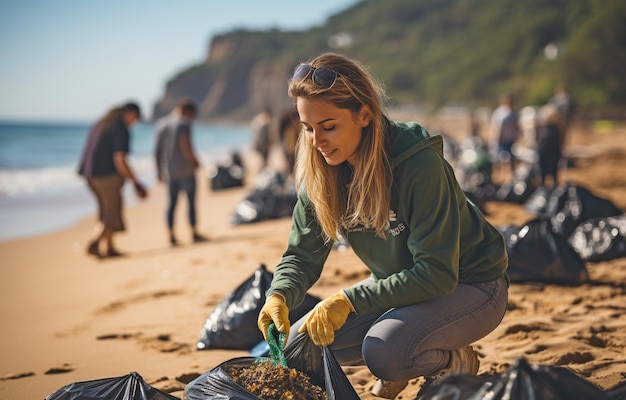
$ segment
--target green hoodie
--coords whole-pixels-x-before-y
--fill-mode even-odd
[[[381,239],[371,230],[357,227],[347,232],[346,237],[356,255],[364,262],[376,279],[374,283],[347,288],[343,290],[358,313],[383,312],[389,309],[417,303],[452,292],[459,282],[483,282],[493,280],[505,274],[508,262],[503,236],[484,217],[475,205],[466,198],[457,181],[452,168],[443,157],[443,139],[439,136],[431,137],[419,124],[395,122],[395,136],[390,150],[393,170],[393,182],[387,239]],[[301,193],[294,209],[292,226],[287,249],[276,269],[268,295],[274,292],[283,294],[290,309],[300,304],[307,290],[318,280],[332,246],[324,243],[321,228],[317,222],[314,211],[305,193]]]

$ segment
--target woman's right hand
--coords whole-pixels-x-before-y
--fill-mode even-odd
[[[258,326],[267,342],[269,342],[268,329],[273,322],[278,331],[285,334],[285,343],[287,343],[290,327],[289,314],[289,310],[285,302],[285,298],[280,294],[274,293],[267,298],[266,301],[259,314],[258,321]]]

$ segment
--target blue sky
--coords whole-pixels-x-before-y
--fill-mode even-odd
[[[0,0],[0,119],[22,119],[76,121],[90,121],[100,116],[111,106],[129,99],[138,100],[146,114],[150,113],[154,102],[162,95],[166,81],[179,71],[204,60],[211,36],[238,28],[260,29],[277,28],[293,30],[303,30],[323,23],[329,16],[358,2],[358,0],[318,0],[314,2],[291,0],[228,0],[224,1],[196,0],[95,1],[87,0]]]

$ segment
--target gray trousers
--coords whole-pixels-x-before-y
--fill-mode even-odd
[[[505,276],[493,281],[473,284],[459,284],[451,294],[408,306],[391,309],[381,314],[374,313],[357,316],[351,313],[346,323],[335,334],[335,340],[330,348],[341,365],[367,365],[371,373],[381,379],[389,381],[400,381],[412,379],[421,376],[431,376],[447,366],[450,360],[450,351],[466,346],[484,337],[497,327],[503,318],[506,311],[508,299],[508,287]],[[289,338],[295,338],[297,331],[306,319],[307,315],[292,325]],[[374,278],[369,278],[357,285],[366,283]]]

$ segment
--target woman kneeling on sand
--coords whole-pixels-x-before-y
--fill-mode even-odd
[[[358,62],[336,54],[325,54],[297,66],[289,83],[289,95],[294,101],[303,127],[298,145],[295,175],[299,194],[287,249],[277,267],[257,324],[265,337],[271,322],[290,338],[306,332],[315,344],[330,347],[341,365],[366,365],[379,380],[372,391],[377,396],[393,398],[407,385],[408,380],[421,376],[438,377],[447,374],[477,374],[479,366],[477,355],[470,345],[495,329],[505,315],[508,293],[507,256],[503,237],[465,196],[443,154],[443,142],[440,136],[431,137],[419,124],[389,121],[383,107],[384,94],[380,86]],[[302,301],[307,291],[319,278],[334,241],[342,237],[347,239],[355,253],[371,271],[371,277],[322,301],[307,315],[291,326],[287,313]]]

